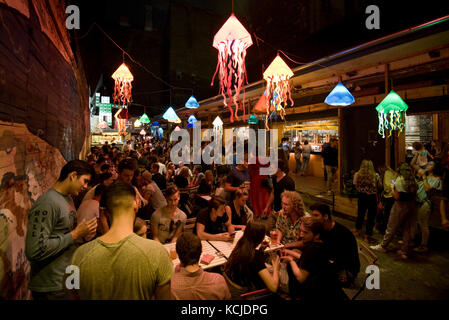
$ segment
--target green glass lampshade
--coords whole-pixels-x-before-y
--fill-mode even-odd
[[[389,94],[384,98],[376,108],[377,112],[387,113],[391,111],[406,111],[408,108],[408,106],[397,93],[392,90],[391,90]]]
[[[150,119],[149,118],[146,114],[145,112],[140,118],[140,120],[139,118],[140,123],[147,124],[145,123],[150,123]]]

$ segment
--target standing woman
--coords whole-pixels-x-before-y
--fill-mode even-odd
[[[304,176],[306,175],[306,172],[308,168],[308,164],[310,159],[310,155],[312,150],[310,145],[309,144],[307,139],[306,141],[305,139],[304,144],[302,147],[302,161],[300,171],[302,171],[301,175]]]
[[[301,159],[302,149],[300,141],[297,141],[293,150],[294,150],[295,159],[296,163],[295,171],[294,172],[295,174],[298,173],[299,170],[301,165]]]
[[[395,202],[391,210],[390,216],[387,227],[386,233],[381,243],[370,248],[377,251],[386,252],[387,247],[401,226],[402,226],[402,238],[403,242],[402,249],[398,251],[402,259],[407,259],[411,247],[417,220],[417,214],[416,195],[418,187],[410,165],[406,163],[402,163],[399,167],[398,172],[399,175],[392,186]]]
[[[280,259],[277,254],[272,262],[273,266],[273,274],[269,272],[265,264],[264,248],[256,249],[262,242],[265,236],[266,229],[264,223],[258,222],[250,222],[247,226],[242,237],[238,241],[225,266],[223,274],[228,284],[233,299],[240,299],[241,294],[261,289],[267,288],[272,292],[276,292],[279,284],[279,267]]]
[[[393,169],[388,166],[382,166],[378,169],[381,175],[380,179],[382,186],[382,190],[381,201],[383,209],[381,213],[377,218],[378,223],[377,228],[381,234],[385,234],[385,232],[388,221],[390,215],[391,209],[395,201],[393,195],[393,191],[391,187],[394,181],[397,177],[397,173]]]
[[[377,200],[376,196],[377,192],[377,176],[373,164],[371,160],[363,159],[359,171],[355,173],[353,182],[358,192],[358,211],[355,229],[354,232],[355,235],[360,235],[364,220],[366,211],[368,211],[367,223],[366,226],[365,241],[368,241],[372,235],[377,211]]]

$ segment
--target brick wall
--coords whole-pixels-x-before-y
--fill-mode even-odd
[[[41,0],[21,2],[20,12],[6,5],[4,1],[0,0],[0,192],[0,299],[30,299],[28,288],[29,274],[29,264],[24,254],[25,240],[28,211],[37,198],[54,184],[61,168],[67,161],[79,158],[86,151],[89,121],[87,86],[80,63],[72,52],[68,34],[65,25],[64,1],[48,1]]]

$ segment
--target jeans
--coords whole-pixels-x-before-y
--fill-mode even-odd
[[[383,197],[382,196],[382,201],[384,209],[383,209],[382,213],[378,215],[377,220],[379,233],[380,231],[383,235],[384,234],[387,226],[391,210],[393,205],[395,201],[394,197],[387,198]]]
[[[325,167],[327,175],[327,181],[326,185],[327,187],[327,191],[331,191],[332,190],[332,186],[335,178],[335,175],[337,171],[337,167],[330,166],[326,165]]]
[[[307,155],[303,154],[302,162],[300,170],[305,172],[306,170],[307,172],[308,164],[310,159],[310,155]]]
[[[356,223],[356,229],[361,231],[363,224],[364,220],[366,211],[368,211],[368,214],[366,228],[366,235],[372,236],[373,232],[373,227],[374,227],[377,210],[376,194],[368,194],[360,193],[358,200],[358,211]]]
[[[402,201],[395,201],[391,211],[385,235],[381,243],[382,247],[386,248],[400,228],[402,227],[402,241],[403,239],[402,251],[408,253],[412,245],[412,241],[413,239],[416,226],[417,216],[417,210],[415,201],[408,202]]]
[[[301,166],[301,159],[295,158],[296,164],[295,173],[297,173]]]
[[[418,223],[420,227],[421,233],[421,246],[427,247],[428,243],[429,235],[429,219],[431,211],[431,208],[428,201],[424,201],[418,209]]]

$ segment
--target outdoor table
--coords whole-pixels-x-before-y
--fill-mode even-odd
[[[209,254],[215,257],[210,264],[206,264],[200,263],[200,267],[204,270],[219,266],[224,265],[231,254],[236,245],[238,241],[243,235],[243,231],[237,230],[233,241],[210,241],[202,240],[202,254],[200,260],[204,254]],[[280,249],[285,246],[281,244],[271,244],[269,236],[265,236],[265,241],[267,241],[269,245],[265,250],[265,252],[269,252],[274,251]],[[170,254],[170,250],[176,250],[176,243],[169,243],[163,245]],[[176,259],[172,260],[174,268],[180,263],[178,256]]]

